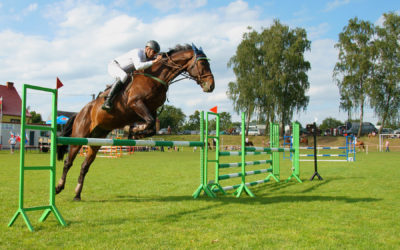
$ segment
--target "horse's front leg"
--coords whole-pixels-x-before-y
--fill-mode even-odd
[[[56,187],[56,194],[60,193],[64,188],[65,186],[67,174],[70,168],[72,167],[74,159],[75,159],[81,147],[82,146],[70,146],[70,151],[69,149],[68,155],[64,162],[64,166],[62,175]]]
[[[78,179],[78,183],[75,189],[75,193],[76,193],[74,200],[80,201],[81,199],[81,194],[83,187],[84,180],[86,175],[89,170],[90,166],[95,159],[98,151],[100,148],[100,146],[90,146],[88,149],[88,151],[85,159],[83,163],[82,164],[79,178]]]

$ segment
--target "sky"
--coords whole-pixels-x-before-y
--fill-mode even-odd
[[[96,95],[113,81],[107,72],[107,64],[114,58],[132,49],[144,47],[146,41],[153,39],[160,43],[162,51],[166,51],[178,44],[193,43],[202,47],[209,58],[216,85],[213,93],[203,93],[200,87],[192,80],[179,81],[169,87],[167,104],[179,108],[188,116],[199,110],[207,110],[218,105],[218,112],[230,112],[234,121],[240,121],[239,115],[234,112],[232,103],[226,95],[228,83],[235,80],[235,76],[231,68],[227,68],[227,63],[234,54],[244,34],[249,26],[258,31],[269,27],[275,18],[292,29],[299,27],[307,30],[307,37],[311,42],[311,51],[305,53],[305,57],[311,64],[311,69],[308,73],[310,88],[306,94],[311,98],[306,111],[295,113],[293,118],[304,124],[316,121],[320,123],[326,118],[331,117],[343,121],[347,119],[347,113],[339,110],[339,91],[332,77],[333,68],[337,60],[338,51],[334,47],[338,40],[338,35],[353,17],[357,17],[375,24],[382,24],[382,15],[392,11],[400,14],[400,1],[396,0],[295,0],[259,0],[252,1],[238,0],[234,1],[218,0],[91,0],[38,1],[0,0],[0,85],[9,81],[14,82],[20,96],[23,83],[55,88],[58,76],[65,86],[59,90],[58,110],[77,112]],[[42,114],[43,119],[48,119],[51,111],[51,100],[49,95],[35,91],[29,91],[28,104],[30,109]],[[376,123],[378,119],[371,108],[366,108],[363,120]],[[358,113],[352,118],[358,118]]]

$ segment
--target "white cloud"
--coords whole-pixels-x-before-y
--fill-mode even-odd
[[[157,18],[153,23],[146,23],[134,16],[107,9],[106,6],[87,1],[68,0],[47,6],[46,16],[56,32],[52,39],[24,34],[9,30],[0,32],[0,41],[2,45],[0,67],[1,82],[14,81],[20,90],[22,83],[30,83],[53,88],[58,75],[65,85],[60,91],[59,109],[78,112],[90,99],[92,94],[96,94],[112,81],[107,72],[107,64],[113,58],[135,47],[142,47],[147,39],[155,39],[159,41],[164,51],[178,43],[189,43],[193,42],[202,47],[211,59],[211,65],[216,81],[216,87],[214,93],[210,94],[202,92],[201,88],[193,81],[183,81],[171,86],[168,95],[172,105],[183,108],[185,114],[192,114],[195,109],[206,109],[220,101],[227,109],[232,107],[225,95],[228,78],[232,77],[232,73],[226,66],[228,60],[233,55],[240,40],[248,25],[257,28],[269,25],[272,20],[260,20],[257,10],[249,8],[248,4],[240,0],[213,11],[182,12]],[[50,105],[45,105],[40,97],[35,96],[30,100],[32,108],[44,113],[44,118],[50,111]],[[207,1],[178,1],[179,6],[188,5],[199,7],[204,5]],[[30,9],[34,10],[38,6],[32,5]]]
[[[172,85],[168,93],[169,104],[181,108],[186,115],[191,115],[196,110],[207,110],[217,104],[220,111],[231,112],[234,119],[233,105],[226,95],[228,82],[234,80],[234,75],[227,65],[229,58],[234,55],[236,49],[249,25],[257,30],[263,27],[267,27],[272,23],[272,19],[262,19],[258,10],[250,8],[246,2],[239,0],[214,10],[203,10],[199,9],[194,12],[178,11],[168,15],[157,17],[151,22],[146,22],[131,14],[122,13],[103,5],[87,1],[66,0],[46,7],[46,16],[54,29],[55,36],[51,39],[44,37],[28,35],[10,30],[0,30],[0,43],[3,47],[0,51],[0,82],[14,81],[20,91],[22,82],[54,88],[57,75],[63,81],[64,87],[59,90],[59,110],[78,111],[91,99],[91,94],[96,94],[112,81],[107,72],[107,64],[113,58],[135,47],[143,47],[146,40],[154,39],[159,41],[164,52],[178,43],[195,43],[203,48],[209,58],[216,83],[214,93],[203,93],[200,87],[193,81],[185,80]],[[311,86],[309,91],[310,101],[309,111],[296,115],[300,121],[311,120],[318,114],[320,122],[327,116],[340,117],[346,115],[338,112],[338,90],[332,79],[332,71],[337,58],[337,52],[334,47],[335,41],[327,39],[320,39],[328,25],[323,23],[308,30],[313,41],[311,53],[306,53],[306,59],[310,61],[312,68],[308,75]],[[29,101],[33,110],[43,113],[43,117],[47,117],[50,111],[50,104],[39,95],[33,95]],[[175,6],[186,4],[200,7],[207,1],[177,1]],[[118,5],[125,1],[119,0]]]
[[[136,1],[136,4],[141,5],[145,3],[149,4],[155,8],[163,12],[167,12],[174,9],[178,8],[181,9],[190,10],[204,6],[207,4],[207,0],[157,0],[147,1],[140,0]]]
[[[331,11],[341,6],[346,5],[350,3],[350,0],[335,0],[331,2],[328,2],[326,5],[325,11]]]
[[[38,6],[38,4],[37,3],[33,3],[29,5],[26,9],[27,12],[32,12],[37,10]]]

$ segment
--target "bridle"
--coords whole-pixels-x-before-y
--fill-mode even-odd
[[[170,85],[173,83],[186,79],[190,79],[195,81],[200,85],[202,86],[206,83],[201,80],[206,77],[212,76],[212,74],[208,73],[201,75],[199,70],[198,63],[196,63],[200,60],[209,60],[204,53],[200,54],[197,54],[194,50],[193,56],[191,60],[193,61],[190,65],[186,67],[186,64],[182,66],[173,61],[173,59],[166,52],[165,54],[168,60],[166,62],[162,62],[162,64],[172,68],[174,68],[181,73],[182,78],[169,82],[168,85]],[[191,76],[188,72],[188,71],[193,69],[195,67],[196,72],[198,73],[196,77]]]

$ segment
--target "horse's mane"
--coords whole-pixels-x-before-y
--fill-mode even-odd
[[[169,56],[170,56],[175,53],[177,52],[189,50],[192,50],[192,46],[188,44],[180,45],[182,44],[177,44],[174,48],[170,48],[168,52],[165,53]]]

